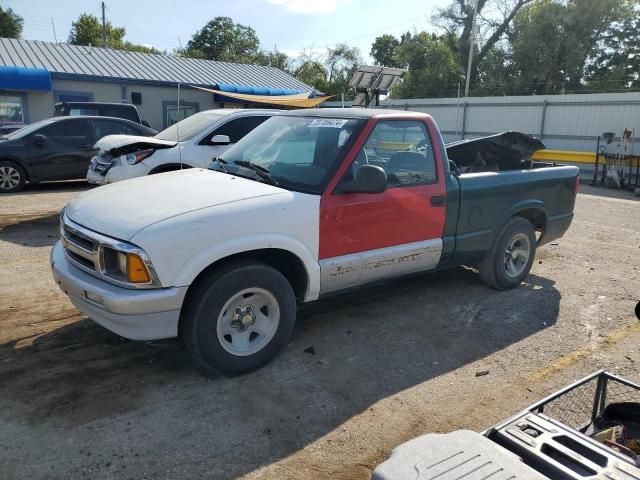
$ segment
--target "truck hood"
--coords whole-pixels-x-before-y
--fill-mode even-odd
[[[488,163],[497,162],[500,171],[524,168],[535,151],[546,148],[544,144],[537,138],[530,135],[515,131],[509,131],[475,139],[467,139],[445,144],[448,158],[456,163],[458,167],[471,167],[479,161]],[[473,171],[485,171],[482,167]]]
[[[92,230],[117,239],[129,240],[142,229],[163,220],[197,210],[240,202],[253,198],[283,194],[287,191],[277,187],[244,178],[204,169],[187,169],[181,171],[177,171],[142,177],[99,187],[81,194],[67,205],[65,213],[72,221]]]
[[[109,135],[102,138],[95,144],[94,148],[99,149],[100,152],[106,152],[113,156],[118,156],[149,148],[159,149],[166,148],[170,148],[176,146],[178,142],[157,139],[152,137],[125,135]]]

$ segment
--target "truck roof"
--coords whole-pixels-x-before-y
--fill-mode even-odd
[[[399,115],[413,117],[418,117],[422,118],[431,116],[425,113],[412,111],[386,109],[368,108],[335,108],[323,108],[292,110],[280,114],[288,116],[305,116],[354,119],[368,119],[374,117],[378,117],[395,116]]]

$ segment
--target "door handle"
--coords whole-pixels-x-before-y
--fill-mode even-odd
[[[443,195],[439,196],[432,196],[431,199],[431,206],[434,207],[440,207],[445,206],[446,202],[446,197]]]
[[[89,149],[93,146],[90,144],[78,144],[77,147],[83,149]]]

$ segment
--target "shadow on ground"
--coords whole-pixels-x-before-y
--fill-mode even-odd
[[[4,241],[28,247],[42,247],[54,245],[59,237],[59,213],[48,215],[44,215],[39,214],[15,216],[11,215],[4,215],[0,216],[0,241]]]
[[[150,478],[226,478],[239,476],[285,457],[315,441],[380,400],[458,368],[522,340],[556,323],[561,295],[550,280],[532,275],[518,289],[501,292],[482,286],[476,273],[464,268],[432,275],[425,275],[302,306],[292,341],[276,360],[259,371],[234,378],[206,378],[196,370],[178,341],[128,342],[85,319],[36,338],[29,345],[18,348],[24,341],[0,345],[0,419],[6,415],[21,426],[11,449],[37,448],[41,463],[63,456],[66,460],[56,472],[63,477],[73,477],[87,470],[109,475],[126,465],[128,474],[143,472]],[[56,446],[56,437],[64,430],[68,444]],[[315,354],[304,352],[313,345]]]

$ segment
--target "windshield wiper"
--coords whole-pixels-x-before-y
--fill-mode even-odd
[[[227,169],[224,167],[229,163],[222,158],[223,157],[217,156],[215,157],[213,157],[212,162],[213,162],[217,163],[220,167],[221,171],[228,174],[229,173]]]
[[[279,184],[271,175],[268,169],[252,162],[244,160],[235,160],[233,163],[242,167],[247,168],[253,171],[261,178],[271,184],[275,186],[279,186]]]

